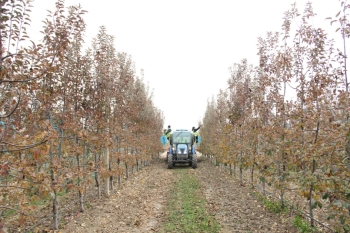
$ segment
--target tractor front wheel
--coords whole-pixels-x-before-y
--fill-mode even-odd
[[[197,156],[198,155],[194,154],[192,156],[192,163],[191,161],[190,166],[192,166],[193,169],[197,168]]]
[[[172,154],[168,154],[167,161],[168,165],[168,169],[172,169],[174,164],[173,163],[173,155]]]

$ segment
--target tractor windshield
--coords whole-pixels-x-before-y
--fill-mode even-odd
[[[173,143],[184,143],[186,144],[191,143],[191,138],[192,134],[190,132],[186,131],[182,131],[180,132],[174,132],[173,135]]]

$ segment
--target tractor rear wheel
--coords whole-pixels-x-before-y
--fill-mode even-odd
[[[190,163],[193,169],[197,168],[197,156],[198,155],[194,154],[192,156],[192,162]]]
[[[174,165],[173,160],[173,155],[172,154],[168,154],[167,160],[168,164],[168,169],[172,169]]]

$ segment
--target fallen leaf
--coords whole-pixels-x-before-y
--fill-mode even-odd
[[[22,214],[19,218],[19,226],[22,227],[24,225],[25,221],[24,217],[23,216]]]

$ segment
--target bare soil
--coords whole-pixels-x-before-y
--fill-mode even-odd
[[[83,213],[71,216],[69,219],[65,219],[68,223],[61,232],[128,232],[132,233],[141,232],[157,232],[165,218],[167,213],[166,206],[167,198],[174,182],[174,172],[176,172],[177,166],[171,170],[167,169],[167,165],[164,161],[160,160],[149,167],[144,168],[131,177],[108,198],[103,198],[91,204],[90,208]],[[207,208],[215,217],[221,226],[220,232],[298,232],[292,225],[288,216],[271,213],[265,209],[263,204],[254,195],[255,191],[248,187],[243,187],[234,181],[231,176],[222,174],[219,169],[213,166],[207,161],[201,158],[197,168],[191,172],[199,181],[207,202]]]
[[[165,162],[159,160],[150,166],[144,168],[128,179],[121,187],[117,187],[117,191],[107,198],[102,199],[92,203],[89,209],[83,213],[73,216],[69,219],[65,219],[70,222],[67,224],[62,232],[113,232],[125,232],[132,233],[157,231],[159,225],[164,215],[166,200],[169,190],[174,181],[172,171],[167,169]]]
[[[238,232],[286,232],[298,232],[295,227],[292,226],[292,217],[287,214],[278,214],[269,212],[261,201],[257,200],[256,191],[250,187],[246,186],[247,187],[242,186],[232,178],[229,174],[224,174],[217,166],[213,167],[208,161],[201,163],[195,175],[200,182],[205,194],[209,211],[215,214],[215,218],[221,224],[221,232],[229,233]]]

